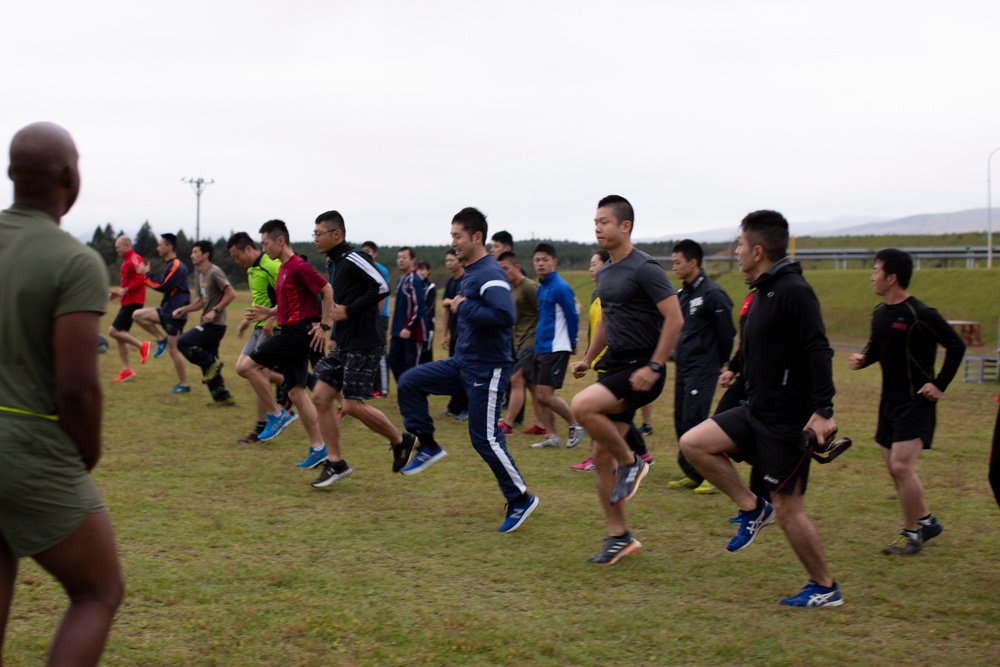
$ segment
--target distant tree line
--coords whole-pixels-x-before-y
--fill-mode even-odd
[[[584,243],[543,239],[515,240],[514,251],[528,275],[533,276],[532,253],[535,246],[544,240],[555,245],[558,254],[559,269],[563,271],[586,270],[593,254],[597,249],[596,243]],[[103,227],[97,226],[89,244],[101,255],[108,267],[110,281],[115,285],[119,279],[120,261],[114,248],[115,241],[124,231],[114,229],[110,222]],[[132,239],[134,250],[150,263],[153,273],[162,270],[163,264],[156,250],[160,233],[155,232],[146,220]],[[226,247],[227,237],[220,237],[213,242],[214,253],[212,262],[224,271],[230,281],[237,289],[246,287],[246,271],[231,258]],[[432,267],[431,279],[441,288],[450,276],[444,268],[444,258],[450,245],[417,245],[412,247],[418,258],[427,261]],[[306,257],[314,268],[326,276],[325,258],[319,255],[312,242],[293,242],[292,247],[295,252]],[[380,245],[378,261],[388,268],[394,281],[398,274],[395,263],[396,255],[401,245]],[[639,248],[655,257],[669,257],[675,240],[636,244]],[[176,251],[178,257],[190,268],[190,256],[193,243],[181,229],[175,232],[178,240]],[[706,255],[729,250],[732,243],[703,243]],[[350,241],[358,248],[368,238]],[[247,230],[254,239],[259,237],[255,230]],[[669,261],[664,261],[664,268],[670,270]]]

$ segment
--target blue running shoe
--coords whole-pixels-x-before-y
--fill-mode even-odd
[[[279,414],[268,413],[266,416],[267,423],[264,429],[259,435],[259,440],[265,442],[274,438],[292,422],[296,419],[296,415],[282,409]]]
[[[443,458],[447,455],[446,451],[439,447],[432,449],[419,445],[413,458],[409,463],[400,470],[401,474],[408,475],[417,474]]]
[[[781,604],[792,607],[807,608],[815,608],[839,606],[845,603],[836,581],[831,589],[821,586],[811,579],[797,595],[782,599]]]
[[[296,467],[309,469],[313,468],[327,460],[327,450],[325,444],[321,449],[317,450],[310,447],[307,457],[302,461],[296,464]]]
[[[179,384],[177,384],[171,389],[166,392],[168,394],[182,394],[191,392],[191,387]]]
[[[157,342],[157,346],[156,350],[153,355],[154,359],[162,356],[167,349],[168,343],[167,339]]]
[[[467,411],[463,411],[453,417],[457,421],[466,421],[468,418],[468,413]]]
[[[729,542],[726,548],[731,552],[739,551],[749,546],[763,528],[773,523],[776,517],[773,505],[762,498],[758,498],[762,506],[758,509],[748,512],[740,510],[738,514],[739,524],[737,532]]]
[[[539,502],[538,498],[529,493],[524,501],[520,503],[508,503],[506,510],[506,516],[504,522],[496,529],[501,533],[512,532],[517,529],[534,510],[538,506]]]

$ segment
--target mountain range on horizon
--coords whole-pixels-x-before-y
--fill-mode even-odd
[[[825,237],[834,236],[906,235],[933,235],[970,232],[986,232],[988,227],[987,209],[985,207],[954,212],[917,214],[893,219],[881,219],[875,216],[851,215],[839,216],[826,221],[790,222],[791,233],[797,237],[809,236]],[[689,232],[685,236],[701,242],[718,242],[732,240],[736,226]],[[681,238],[675,234],[637,240],[637,242],[661,242]],[[994,230],[1000,229],[1000,209],[992,209]]]

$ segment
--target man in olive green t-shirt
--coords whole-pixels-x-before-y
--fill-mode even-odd
[[[214,251],[211,241],[196,241],[191,252],[191,259],[196,271],[195,278],[198,296],[192,303],[175,309],[171,315],[178,319],[191,312],[202,310],[200,323],[180,336],[177,342],[178,349],[187,360],[201,369],[203,374],[202,382],[206,384],[213,400],[212,405],[229,407],[236,405],[225,384],[221,374],[223,363],[219,356],[219,347],[227,329],[226,307],[235,299],[236,294],[223,271],[211,262]]]
[[[5,266],[5,278],[0,283],[0,394],[0,643],[8,621],[19,558],[31,557],[54,576],[69,594],[70,604],[50,647],[49,664],[97,665],[125,588],[108,513],[89,473],[101,455],[102,395],[97,366],[98,324],[107,302],[108,272],[100,256],[59,228],[60,218],[72,207],[79,190],[78,154],[71,136],[57,124],[35,123],[20,130],[11,141],[9,175],[14,184],[13,206],[0,213],[0,265]]]

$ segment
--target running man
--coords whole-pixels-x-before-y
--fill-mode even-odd
[[[30,557],[59,581],[69,596],[69,606],[48,649],[48,665],[98,665],[125,587],[108,511],[89,474],[101,458],[102,393],[96,353],[100,317],[107,305],[108,273],[102,258],[60,228],[60,218],[70,210],[79,191],[78,155],[73,140],[63,128],[49,123],[35,123],[22,129],[12,138],[8,174],[14,185],[13,206],[0,213],[0,261],[7,272],[0,291],[2,321],[16,326],[0,326],[0,413],[0,625],[0,662],[20,558]]]
[[[229,407],[234,406],[235,402],[224,383],[221,373],[224,364],[219,357],[219,347],[227,329],[226,307],[235,299],[236,294],[222,269],[211,263],[214,250],[210,241],[197,241],[193,246],[191,254],[192,263],[196,270],[195,279],[198,289],[198,298],[194,302],[176,309],[172,314],[174,318],[185,317],[187,313],[202,310],[201,322],[181,336],[177,342],[178,349],[187,360],[201,369],[203,376],[202,382],[206,384],[214,403],[209,405]]]
[[[567,448],[576,447],[583,439],[585,432],[565,400],[554,392],[562,386],[571,355],[576,353],[579,325],[579,319],[574,294],[568,283],[558,275],[556,249],[552,244],[544,242],[536,246],[533,253],[533,265],[539,280],[537,292],[538,316],[535,337],[535,365],[533,371],[535,386],[534,395],[544,409],[535,418],[541,422],[547,433],[546,439],[531,445],[532,448],[558,447],[562,444],[557,431],[556,415],[562,417],[569,426]]]
[[[454,357],[415,367],[405,374],[399,386],[399,406],[407,430],[417,436],[419,445],[412,461],[400,470],[405,475],[418,474],[447,455],[434,438],[434,423],[428,412],[427,395],[452,395],[464,388],[469,401],[468,429],[472,445],[491,469],[507,502],[506,516],[498,532],[515,531],[538,506],[539,500],[530,493],[506,447],[505,436],[498,426],[501,398],[509,383],[511,365],[512,327],[515,321],[515,311],[509,283],[498,263],[486,250],[487,220],[479,210],[469,207],[456,214],[451,225],[452,246],[465,267],[460,294],[451,300],[458,317],[458,338]]]
[[[675,291],[662,267],[647,254],[635,248],[631,241],[635,215],[631,204],[623,197],[611,195],[599,201],[595,219],[595,233],[598,245],[609,252],[610,262],[597,271],[597,296],[601,299],[602,315],[583,360],[573,363],[572,370],[575,377],[583,377],[606,347],[607,371],[593,384],[582,390],[573,399],[573,411],[593,439],[592,452],[598,496],[607,519],[608,533],[601,552],[590,558],[591,562],[611,565],[642,547],[628,528],[623,505],[636,493],[650,466],[628,447],[624,438],[638,408],[658,398],[666,379],[666,363],[676,342],[683,323]]]
[[[136,270],[145,275],[147,286],[164,294],[159,308],[144,308],[134,312],[133,320],[157,339],[157,347],[153,356],[158,359],[165,351],[169,351],[179,381],[177,385],[166,393],[173,394],[189,393],[191,389],[187,381],[186,361],[177,347],[177,341],[184,329],[186,322],[186,314],[180,318],[173,317],[174,311],[190,303],[190,294],[188,284],[188,269],[176,255],[177,237],[172,234],[161,234],[157,247],[157,252],[165,264],[162,274],[157,278],[150,277],[148,261]]]
[[[123,234],[115,240],[115,251],[122,259],[120,286],[109,289],[109,299],[120,298],[121,307],[108,331],[108,336],[118,343],[119,354],[122,364],[122,370],[113,382],[123,382],[132,379],[136,374],[130,365],[128,346],[133,346],[139,351],[141,365],[147,361],[151,346],[149,341],[140,341],[129,334],[132,325],[134,313],[143,307],[145,301],[146,279],[138,270],[144,263],[143,258],[133,250],[131,239]]]
[[[389,394],[389,372],[387,360],[387,356],[384,351],[380,364],[378,380],[375,392],[376,398],[387,398]],[[362,250],[372,258],[376,268],[382,276],[385,282],[389,285],[390,277],[388,269],[382,264],[377,261],[378,255],[378,245],[373,241],[365,241],[362,245]],[[389,300],[388,295],[379,302],[380,322],[383,329],[383,337],[388,336],[389,326]]]
[[[419,353],[419,363],[427,363],[433,360],[433,345],[436,321],[437,288],[435,283],[430,278],[431,268],[428,262],[422,260],[416,263],[416,270],[424,283],[424,294],[426,315],[425,320],[425,341]]]
[[[412,248],[404,247],[397,252],[397,267],[402,272],[396,286],[394,313],[388,357],[388,363],[398,385],[401,375],[419,363],[419,353],[425,339],[425,325],[426,309],[423,280],[416,271],[416,258]]]
[[[276,306],[276,297],[275,286],[280,263],[259,250],[247,232],[236,232],[227,242],[227,249],[232,259],[247,270],[247,280],[251,295],[251,306],[259,305],[269,308]],[[253,329],[237,360],[236,371],[240,377],[247,379],[247,371],[254,365],[249,355],[253,353],[264,339],[273,336],[275,325],[275,318],[269,318],[265,321],[255,321],[242,317],[237,326],[237,336],[241,337],[248,327],[252,325]],[[251,444],[259,442],[259,436],[266,426],[267,406],[256,397],[257,420],[255,428],[245,437],[238,440],[238,444]],[[284,378],[277,372],[271,371],[270,382],[279,386],[283,384]]]
[[[756,292],[741,323],[739,355],[747,398],[740,406],[714,416],[685,433],[679,444],[688,462],[739,506],[737,531],[726,547],[732,553],[750,546],[761,530],[777,518],[792,548],[811,578],[798,594],[780,600],[783,605],[812,608],[843,605],[842,595],[826,564],[820,536],[803,509],[811,456],[802,446],[804,429],[812,431],[818,442],[829,442],[836,429],[833,412],[832,350],[827,340],[818,298],[803,277],[800,265],[787,257],[788,223],[780,213],[764,210],[750,213],[742,220],[736,255],[743,275]],[[771,492],[771,503],[750,491],[727,456],[730,452],[754,462]]]
[[[913,271],[913,259],[908,253],[897,249],[883,249],[876,254],[871,282],[873,292],[885,300],[873,310],[870,338],[863,352],[850,355],[849,366],[854,371],[878,362],[882,370],[882,388],[876,439],[900,500],[904,526],[895,541],[883,548],[883,553],[890,555],[912,555],[922,550],[925,542],[941,534],[943,527],[930,512],[916,467],[920,452],[931,447],[936,421],[936,405],[959,369],[966,347],[962,339],[937,311],[909,294],[908,289]],[[935,375],[934,368],[938,344],[945,348],[946,357],[940,372]]]
[[[281,261],[276,282],[276,305],[273,309],[257,303],[247,310],[246,317],[254,321],[264,321],[276,316],[280,330],[262,341],[249,356],[252,363],[245,373],[258,398],[267,409],[265,429],[258,435],[258,440],[266,442],[274,438],[299,416],[310,440],[310,447],[306,458],[295,467],[312,468],[326,460],[326,450],[321,438],[315,406],[305,392],[308,380],[308,360],[310,351],[325,352],[327,338],[332,328],[333,316],[332,286],[313,268],[292,250],[287,227],[283,221],[274,219],[267,222],[260,228],[262,249],[271,259]],[[279,405],[270,390],[273,368],[283,376],[288,395],[298,414]]]
[[[316,382],[313,389],[313,403],[316,409],[323,440],[326,444],[326,455],[320,475],[311,484],[318,488],[325,487],[351,474],[352,470],[342,456],[337,410],[334,401],[342,402],[344,413],[358,419],[368,428],[388,440],[394,455],[393,472],[398,472],[408,462],[416,440],[413,435],[401,433],[381,411],[364,402],[373,398],[381,358],[385,348],[385,333],[379,320],[379,303],[388,295],[389,287],[369,255],[356,249],[345,241],[346,227],[342,215],[336,211],[327,211],[316,218],[314,234],[316,249],[327,255],[334,302],[333,312],[335,348],[315,365],[314,372]]]
[[[732,352],[735,330],[732,319],[732,301],[722,288],[708,277],[702,266],[704,252],[699,243],[686,238],[672,247],[672,265],[674,273],[683,283],[678,294],[684,323],[674,354],[676,370],[675,380],[674,417],[676,435],[679,442],[684,433],[708,418],[715,391],[722,367],[726,365]],[[668,482],[668,488],[693,489],[695,494],[712,494],[716,489],[685,459],[683,452],[678,451],[678,464],[685,477]]]

